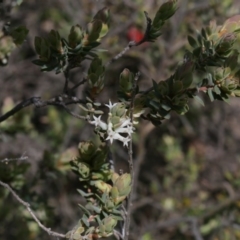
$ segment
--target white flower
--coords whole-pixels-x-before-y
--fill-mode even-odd
[[[114,126],[111,120],[112,115],[111,110],[117,103],[112,104],[112,103],[109,99],[109,104],[105,104],[109,109],[109,117],[107,123],[103,122],[101,119],[101,115],[97,117],[95,116],[93,116],[94,121],[89,121],[89,123],[95,125],[95,127],[99,127],[106,132],[107,135],[106,140],[109,140],[111,144],[112,144],[114,140],[118,140],[122,142],[123,144],[123,146],[128,146],[128,144],[131,139],[131,134],[134,132],[133,123],[132,123],[130,118],[126,116],[121,118],[119,123]],[[126,137],[122,136],[121,134],[124,134],[128,136]]]
[[[123,146],[128,146],[128,142],[131,140],[128,136],[127,138],[125,138],[122,140],[123,144]]]
[[[109,109],[110,110],[116,105],[118,104],[116,103],[112,104],[110,100],[109,99],[109,104],[105,104],[105,107],[106,105]]]
[[[108,129],[107,128],[107,124],[102,121],[101,120],[101,114],[99,117],[93,116],[94,120],[95,121],[89,121],[89,123],[95,125],[95,127],[99,127],[98,126],[104,130]]]
[[[111,142],[112,145],[113,141],[114,140],[118,140],[122,142],[123,142],[123,146],[127,146],[129,141],[130,141],[130,138],[128,137],[124,137],[122,136],[117,132],[110,130],[108,132],[108,137],[105,139],[108,140]]]
[[[113,141],[114,140],[120,140],[122,137],[120,134],[115,132],[116,131],[108,130],[107,134],[108,132],[108,137],[105,139],[108,140],[111,142],[112,145]]]
[[[116,132],[121,133],[128,133],[126,134],[131,135],[133,132],[133,127],[129,125],[128,126],[124,128],[120,127],[115,130]]]
[[[132,125],[130,118],[124,118],[126,119],[121,119],[121,123],[120,128],[122,128],[129,125]]]

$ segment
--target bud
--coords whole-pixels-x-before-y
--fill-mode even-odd
[[[83,38],[83,33],[82,28],[78,25],[74,26],[73,25],[71,29],[68,37],[69,45],[71,48],[75,48],[76,46],[80,44]]]
[[[119,82],[121,91],[128,93],[130,93],[132,90],[133,85],[134,77],[133,73],[128,70],[130,69],[125,68],[120,75],[120,78]]]
[[[93,19],[95,20],[99,20],[103,22],[105,24],[109,24],[109,16],[110,18],[109,9],[106,7],[102,8],[104,9],[99,10],[96,14]]]
[[[109,18],[110,14],[109,13],[109,9],[105,7],[106,8],[104,8],[97,12],[98,13],[94,16],[94,20],[100,20],[102,22],[102,26],[99,36],[100,39],[105,36],[108,32],[109,26]]]
[[[116,180],[116,181],[114,185],[118,189],[119,195],[120,196],[126,196],[130,193],[131,189],[131,178],[130,174],[126,173],[122,175]]]
[[[216,48],[217,49],[215,49],[218,54],[223,55],[228,54],[231,49],[237,38],[236,34],[234,33],[229,33],[225,35],[220,41]]]
[[[93,156],[96,150],[96,148],[92,142],[90,141],[88,142],[83,142],[79,143],[78,147],[79,153],[79,159],[83,162],[87,162],[91,161],[91,159]]]
[[[97,41],[99,37],[102,27],[102,23],[101,21],[96,19],[97,20],[94,20],[87,25],[87,27],[85,39],[84,45],[88,45],[89,43]]]
[[[102,60],[99,58],[94,58],[94,60],[92,61],[88,71],[88,74],[94,73],[98,76],[102,74],[104,71],[105,70],[103,66],[102,65]]]
[[[236,32],[234,31],[239,31],[240,29],[240,15],[236,15],[226,20],[219,32],[219,36],[222,36],[226,34]]]
[[[103,228],[102,231],[104,228],[104,232],[106,235],[104,236],[108,236],[107,235],[112,233],[113,231],[113,230],[117,224],[117,220],[112,217],[113,216],[107,216],[109,217],[105,217],[102,221]]]
[[[108,199],[107,201],[106,199],[105,205],[105,209],[109,210],[107,211],[114,209],[115,205],[112,201]]]
[[[56,51],[60,53],[63,53],[63,48],[61,40],[61,38],[58,32],[54,30],[51,30],[48,37],[48,41],[51,47]]]
[[[101,59],[97,58],[95,58],[92,62],[89,68],[88,73],[88,82],[91,89],[90,88],[89,95],[92,97],[90,98],[95,98],[97,94],[99,94],[102,90],[104,86],[104,79],[103,77],[105,69],[102,65],[102,63]]]
[[[167,2],[162,4],[156,14],[153,22],[153,26],[157,26],[168,19],[172,16],[173,16],[177,9],[177,0],[170,0]]]
[[[80,175],[83,179],[87,179],[89,177],[90,173],[90,169],[89,165],[88,165],[85,163],[80,162],[78,165],[78,170],[80,174]]]
[[[98,181],[90,181],[90,185],[95,187],[103,193],[105,192],[109,193],[111,190],[112,186],[108,184],[101,180],[96,180]]]

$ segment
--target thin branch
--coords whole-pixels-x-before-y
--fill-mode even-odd
[[[88,120],[89,118],[88,116],[84,117],[86,116],[81,116],[73,112],[68,108],[66,108],[68,107],[64,105],[66,104],[61,104],[58,106],[61,106],[71,115],[76,118],[84,120]]]
[[[114,236],[115,236],[117,240],[122,240],[123,238],[123,237],[120,232],[119,232],[115,230],[114,231]]]
[[[5,115],[0,116],[0,122],[2,122],[12,116],[18,112],[22,109],[31,105],[33,105],[37,108],[44,107],[50,105],[59,106],[64,108],[68,113],[77,118],[81,119],[86,120],[86,117],[77,115],[69,110],[66,105],[74,104],[79,103],[85,103],[85,101],[83,100],[78,99],[75,97],[71,97],[71,100],[67,101],[69,102],[64,103],[63,100],[62,96],[58,96],[56,97],[46,101],[41,100],[41,97],[32,97],[28,99],[23,101],[18,104],[11,110],[4,114]],[[70,98],[68,95],[64,97]]]
[[[63,92],[64,93],[68,93],[68,90],[69,76],[70,67],[69,64],[66,68],[65,72],[64,70],[65,82]]]
[[[16,105],[13,109],[9,111],[5,114],[1,116],[0,117],[0,122],[1,122],[7,119],[11,116],[15,114],[22,109],[33,104],[34,104],[42,98],[39,97],[32,97],[28,99],[23,101]]]
[[[71,92],[77,88],[81,85],[83,85],[87,80],[85,77],[84,79],[72,87],[69,91],[70,92]]]
[[[129,234],[130,223],[131,217],[131,210],[134,193],[133,191],[134,187],[134,178],[133,159],[133,149],[132,136],[131,139],[129,143],[128,154],[129,158],[128,159],[129,169],[131,177],[131,191],[128,198],[127,204],[126,219],[124,227],[124,240],[128,240]],[[137,82],[140,76],[140,72],[137,72],[135,76],[133,85],[131,102],[130,105],[130,118],[133,125],[133,117],[134,105],[134,101],[136,93]]]
[[[28,156],[22,156],[18,158],[7,158],[0,160],[0,162],[5,162],[6,163],[12,161],[21,161],[29,159],[28,158]]]
[[[8,184],[1,181],[0,180],[0,185],[1,185],[5,188],[9,190],[18,202],[22,204],[28,211],[32,217],[41,229],[42,229],[50,235],[53,236],[62,238],[66,238],[65,234],[58,233],[53,231],[51,231],[51,229],[44,226],[37,217],[34,213],[30,207],[30,204],[21,199],[18,195]]]
[[[148,41],[148,38],[149,32],[151,28],[152,22],[150,18],[148,16],[146,12],[144,12],[147,24],[144,36],[143,37],[139,42],[131,41],[128,43],[127,47],[126,47],[118,54],[114,57],[108,62],[106,62],[108,63],[104,66],[107,67],[112,63],[120,58],[128,51],[133,47],[138,46]]]
[[[115,61],[122,57],[125,53],[131,49],[132,47],[137,46],[137,43],[135,41],[131,41],[127,44],[129,45],[126,47],[119,53],[108,62],[107,63],[105,66],[107,67]]]

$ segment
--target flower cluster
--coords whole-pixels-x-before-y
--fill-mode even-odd
[[[105,133],[106,133],[107,137],[106,136],[105,140],[109,140],[112,144],[114,140],[118,140],[122,142],[124,146],[128,146],[128,142],[129,142],[131,138],[130,138],[133,131],[134,130],[133,125],[130,119],[127,115],[127,111],[125,106],[124,103],[116,103],[112,104],[110,100],[108,105],[107,103],[105,106],[109,107],[109,111],[107,123],[101,120],[101,115],[97,117],[93,116],[94,121],[89,121],[90,124],[92,124],[101,131]]]

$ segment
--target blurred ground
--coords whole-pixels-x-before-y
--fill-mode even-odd
[[[135,169],[138,182],[133,209],[133,217],[131,235],[131,240],[184,240],[197,239],[194,233],[194,222],[189,217],[200,219],[199,227],[203,239],[216,240],[229,240],[240,239],[240,198],[239,194],[240,182],[240,132],[239,128],[240,110],[240,99],[231,99],[229,104],[218,102],[210,103],[209,99],[204,99],[206,107],[202,107],[196,102],[191,103],[190,112],[183,116],[172,115],[171,119],[157,129],[147,122],[141,122],[134,140],[135,160]],[[93,129],[62,111],[53,107],[34,110],[30,107],[24,110],[14,118],[0,125],[0,159],[18,157],[24,154],[30,157],[26,164],[18,163],[0,167],[0,179],[5,180],[12,184],[21,196],[25,196],[25,200],[30,201],[44,223],[59,232],[65,232],[73,226],[81,215],[77,204],[82,201],[76,190],[79,182],[64,164],[75,154],[78,142],[94,136]],[[32,96],[41,96],[46,99],[56,95],[63,89],[64,77],[53,73],[41,73],[38,67],[31,63],[36,57],[33,45],[35,35],[44,36],[52,29],[56,29],[67,36],[70,27],[77,23],[84,26],[95,12],[104,6],[110,7],[112,14],[112,22],[111,31],[101,47],[110,50],[102,56],[106,62],[124,48],[128,44],[127,32],[133,26],[144,32],[145,24],[143,10],[147,11],[153,17],[157,8],[163,1],[150,0],[120,1],[73,0],[69,1],[58,0],[40,2],[28,0],[12,12],[12,24],[25,24],[30,31],[26,42],[11,55],[8,66],[0,69],[0,108],[6,108]],[[142,74],[140,80],[141,88],[147,88],[153,78],[157,81],[166,79],[182,59],[187,45],[187,34],[193,34],[214,19],[220,24],[229,17],[239,13],[240,2],[227,0],[223,1],[212,0],[210,1],[184,0],[179,3],[179,9],[170,22],[164,29],[162,37],[154,43],[133,49],[108,69],[107,86],[99,100],[107,102],[109,98],[114,102],[119,73],[126,67],[133,71],[139,70]],[[6,240],[27,239],[54,239],[42,232],[30,218],[21,206],[17,206],[16,201],[0,189],[0,223],[0,239]],[[116,144],[113,148],[117,166],[127,172],[126,152]],[[87,62],[80,71],[74,71],[71,76],[72,84],[78,82],[87,70]],[[19,171],[17,179],[10,177],[6,179],[6,172]],[[26,174],[22,174],[27,163],[29,168]],[[80,98],[83,88],[77,93]],[[78,112],[78,106],[73,109]]]

